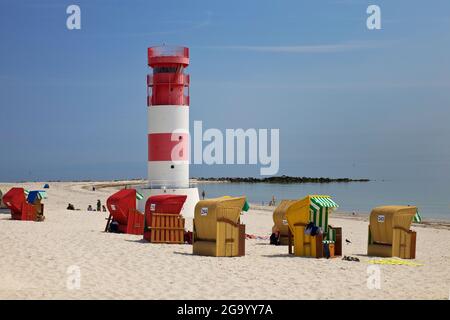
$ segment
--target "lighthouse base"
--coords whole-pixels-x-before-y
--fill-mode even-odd
[[[155,195],[166,194],[187,195],[187,198],[181,211],[181,214],[186,218],[193,218],[194,214],[195,206],[199,200],[199,195],[198,188],[192,188],[172,189],[166,188],[168,189],[142,188],[138,188],[137,191],[143,195],[143,199],[137,201],[138,210],[145,213],[145,206],[147,199],[151,196]]]

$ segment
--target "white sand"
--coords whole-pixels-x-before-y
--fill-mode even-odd
[[[369,289],[367,285],[369,258],[365,256],[367,243],[367,222],[360,219],[332,218],[332,224],[343,227],[344,238],[350,239],[353,243],[343,246],[344,254],[360,257],[361,262],[349,262],[338,259],[318,259],[294,257],[287,254],[287,247],[267,245],[267,241],[246,240],[246,257],[224,258],[193,256],[191,245],[158,245],[144,242],[140,236],[103,233],[107,213],[87,212],[88,204],[95,206],[97,198],[104,203],[107,197],[115,191],[111,188],[100,189],[95,192],[83,187],[89,183],[51,183],[45,206],[46,221],[42,222],[11,221],[9,213],[0,214],[0,299],[177,299],[448,299],[450,294],[450,232],[447,228],[417,227],[417,262],[424,263],[422,267],[402,266],[381,266],[381,289]],[[248,211],[243,218],[249,234],[268,235],[272,226],[272,216],[270,211],[261,208]],[[80,289],[67,289],[68,271],[69,266],[78,266],[81,273]],[[42,189],[41,183],[18,184],[29,189]],[[66,211],[69,201],[82,211]],[[0,189],[5,193],[12,184],[0,184]]]

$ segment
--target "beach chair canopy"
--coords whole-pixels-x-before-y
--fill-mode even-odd
[[[237,225],[239,221],[240,214],[246,201],[246,197],[230,197],[226,196],[226,197],[213,198],[199,201],[195,207],[194,220],[196,235],[199,239],[210,241],[215,241],[217,237],[217,222],[224,221]]]
[[[324,233],[328,233],[328,226],[329,220],[328,222],[329,213],[337,208],[338,206],[331,198],[330,196],[322,195],[315,195],[310,197],[310,220],[317,226],[321,227]]]
[[[373,209],[370,215],[370,233],[374,243],[392,245],[393,237],[393,229],[398,228],[407,232],[410,228],[414,217],[417,211],[417,207],[413,206],[381,206]]]
[[[136,189],[123,189],[110,196],[107,200],[107,206],[109,211],[113,217],[113,219],[117,221],[121,224],[127,224],[128,219],[128,215],[131,209],[136,210]]]
[[[49,187],[49,184],[44,184],[43,188],[46,189],[50,188]]]
[[[300,200],[287,200],[291,202],[285,202],[280,210],[281,211],[285,211],[286,218],[291,232],[293,232],[294,226],[297,225],[305,226],[312,221],[317,226],[321,228],[324,235],[324,239],[335,239],[335,233],[329,234],[329,213],[337,208],[339,206],[327,195],[309,195]]]
[[[42,198],[39,192],[37,191],[31,191],[28,193],[27,200],[29,203],[33,203],[37,200],[41,200]]]
[[[28,203],[33,203],[37,200],[47,199],[47,195],[45,191],[40,190],[36,190],[34,191],[29,191],[27,195],[27,199]]]
[[[9,208],[14,211],[20,211],[22,207],[23,203],[26,203],[25,193],[23,188],[13,187],[3,196],[3,201],[5,205]]]
[[[187,195],[163,194],[161,195],[156,195],[150,196],[146,202],[145,209],[145,214],[152,213],[178,214],[180,213],[187,198]]]
[[[244,204],[242,210],[243,211],[247,212],[250,208],[250,206],[247,200],[248,199],[246,199]],[[222,198],[233,198],[232,196],[226,195],[224,196],[220,197]]]

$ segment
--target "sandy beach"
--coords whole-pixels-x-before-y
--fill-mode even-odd
[[[358,257],[361,262],[348,262],[337,258],[328,260],[288,256],[286,246],[270,246],[266,240],[246,240],[246,257],[224,258],[193,256],[191,245],[165,245],[151,244],[142,240],[142,236],[103,233],[108,212],[90,212],[86,210],[89,204],[94,206],[98,198],[103,204],[114,191],[114,187],[104,187],[92,192],[90,182],[53,182],[47,191],[48,199],[44,200],[46,221],[42,222],[12,221],[8,210],[2,210],[0,216],[0,299],[450,299],[450,232],[448,224],[440,223],[412,226],[417,232],[417,258],[413,261],[424,265],[420,266],[394,265],[380,265],[381,285],[380,289],[370,289],[367,285],[369,261],[373,258],[366,256],[367,244],[367,219],[362,215],[354,217],[337,213],[332,217],[331,224],[343,227],[343,238],[351,240],[350,244],[343,244],[344,254]],[[251,210],[242,216],[248,233],[260,236],[268,236],[272,226],[272,208],[252,206]],[[12,186],[21,186],[31,190],[42,189],[43,183],[0,184],[0,188],[4,193]],[[74,268],[80,271],[80,288],[70,288],[67,284]],[[79,211],[65,210],[70,201]],[[187,228],[192,230],[192,221],[187,221]]]

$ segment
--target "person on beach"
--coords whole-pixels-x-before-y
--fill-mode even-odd
[[[273,194],[272,199],[269,203],[269,206],[275,206],[276,200],[275,202],[275,197]]]
[[[93,211],[93,209],[91,205],[89,205],[87,209],[87,211]]]
[[[104,206],[106,205],[102,205],[102,211],[105,212],[107,211],[106,207]]]
[[[206,196],[204,189],[202,192],[202,198],[204,201],[205,198],[205,194]]]
[[[270,237],[270,244],[273,245],[280,245],[280,236],[281,234],[279,230],[274,226],[272,229],[272,233]]]
[[[99,200],[97,200],[97,211],[101,211],[101,201]]]

